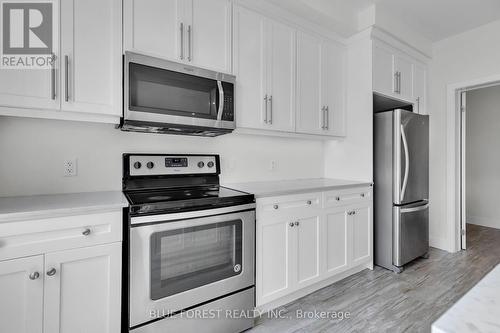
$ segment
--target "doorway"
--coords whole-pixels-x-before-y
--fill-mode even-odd
[[[465,250],[467,246],[467,223],[496,228],[500,228],[500,207],[496,202],[496,190],[500,185],[500,178],[497,173],[500,168],[500,158],[495,152],[500,141],[500,85],[496,83],[457,90],[457,100],[459,115],[458,119],[459,145],[459,152],[458,156],[459,164],[459,214],[458,225],[460,249]]]

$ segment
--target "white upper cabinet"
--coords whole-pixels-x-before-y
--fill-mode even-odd
[[[263,128],[265,124],[267,101],[265,98],[267,86],[266,65],[267,57],[265,57],[266,49],[264,39],[265,41],[266,19],[257,13],[240,6],[235,6],[234,15],[235,24],[234,27],[234,39],[235,73],[237,77],[235,91],[235,99],[237,114],[236,119],[237,127],[258,128]]]
[[[309,134],[323,134],[325,127],[325,115],[322,109],[321,102],[321,67],[322,49],[321,40],[317,37],[300,31],[297,36],[297,112],[296,116],[297,128],[297,132]]]
[[[374,91],[384,94],[390,95],[396,92],[396,81],[395,74],[393,70],[393,52],[389,49],[378,44],[374,44],[373,51],[373,87]]]
[[[124,49],[207,68],[223,72],[231,72],[231,0],[124,0]]]
[[[236,98],[238,127],[294,132],[295,126],[295,29],[280,23],[274,22],[255,12],[240,6],[236,6],[235,11],[234,43],[235,49],[235,73],[237,77]]]
[[[426,114],[427,102],[426,89],[427,71],[425,65],[416,62],[413,66],[413,98],[415,102],[415,106],[414,110],[421,114]]]
[[[12,68],[0,68],[0,106],[4,107],[23,108],[50,109],[59,109],[60,105],[60,101],[58,80],[56,76],[58,72],[60,51],[59,50],[60,43],[59,36],[59,20],[54,19],[52,30],[52,52],[55,58],[54,66],[44,69],[34,69],[28,68],[24,69]],[[51,0],[53,17],[59,17],[59,1]],[[46,54],[45,57],[50,58],[51,54]]]
[[[407,100],[411,100],[412,96],[412,59],[404,55],[400,54],[396,54],[394,57],[394,72],[396,76],[395,80],[397,85],[396,90],[396,94],[400,96],[400,98]]]
[[[185,0],[187,4],[186,12],[187,30],[186,52],[188,61],[198,66],[209,68],[223,72],[231,72],[231,26],[232,8],[230,0]]]
[[[340,136],[345,136],[345,96],[346,92],[345,87],[346,56],[344,48],[340,45],[332,42],[324,42],[322,49],[322,79],[321,106],[325,115],[324,125],[325,125],[324,131],[325,135]]]
[[[181,55],[181,40],[184,36],[184,25],[182,22],[183,14],[183,0],[124,0],[124,50],[147,53],[159,57],[171,59],[180,59]]]
[[[425,64],[413,57],[382,42],[375,40],[373,48],[373,89],[376,93],[397,99],[402,100],[414,105],[413,112],[426,113],[427,66]]]
[[[28,257],[4,261],[0,261],[0,329],[2,332],[23,333],[42,333],[43,311],[43,299],[44,287],[43,282],[44,278],[43,255]]]
[[[121,54],[121,0],[61,0],[61,90],[61,110],[116,115],[121,116],[121,74],[122,68],[120,64]]]
[[[0,69],[0,114],[25,116],[113,122],[117,123],[122,111],[121,104],[122,6],[121,0],[62,0],[53,2],[53,32],[52,49],[55,61],[49,69]],[[68,112],[53,112],[62,110]]]
[[[266,34],[267,38],[267,85],[267,119],[265,116],[265,127],[277,130],[293,132],[295,128],[295,51],[296,33],[295,29],[283,24],[276,22],[268,21]]]

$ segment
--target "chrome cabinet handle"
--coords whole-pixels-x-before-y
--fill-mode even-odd
[[[402,74],[399,70],[398,72],[398,94],[401,94],[401,78]]]
[[[51,61],[51,99],[54,100],[56,99],[56,69],[55,64],[56,60],[56,56],[53,52],[52,56]]]
[[[309,199],[307,202],[307,205],[311,205],[312,203],[311,199],[310,201]]]
[[[180,25],[181,43],[181,57],[180,55],[181,60],[184,60],[185,56],[185,52],[184,37],[184,23],[181,22]]]
[[[279,206],[278,205],[274,205],[273,207],[275,210],[279,208]]]
[[[340,197],[336,196],[338,197],[335,197],[336,202],[337,201],[340,201]]]
[[[362,192],[361,197],[364,198],[365,196],[364,192],[363,194]]]
[[[299,226],[300,222],[299,224],[299,221],[296,221],[295,224],[295,226]]]
[[[264,123],[268,124],[268,95],[266,94],[264,98],[265,108],[265,112]]]
[[[325,107],[324,105],[321,109],[322,115],[322,125],[321,127],[324,131],[325,127]]]
[[[69,100],[69,56],[67,55],[65,55],[65,101],[68,102]]]
[[[272,124],[273,118],[273,102],[272,95],[270,95],[268,101],[269,99],[270,104],[270,108],[269,109],[270,113],[269,118],[269,124]]]
[[[325,110],[326,115],[325,120],[325,129],[328,130],[329,130],[329,106],[326,106]]]
[[[91,230],[92,229],[89,228],[85,229],[82,233],[82,235],[87,236],[91,234]]]
[[[36,271],[34,272],[29,275],[29,279],[31,280],[35,280],[39,278],[40,276],[39,272]]]
[[[49,276],[54,276],[56,274],[56,270],[57,269],[53,268],[49,270],[49,272],[48,270],[46,274]]]
[[[398,73],[396,70],[394,73],[394,87],[393,91],[394,93],[398,93]]]
[[[420,97],[418,97],[416,98],[417,106],[417,112],[420,113]]]
[[[294,227],[295,223],[294,225],[294,222],[290,222],[289,225],[290,227]]]
[[[188,25],[187,31],[188,33],[188,61],[192,62],[192,29],[191,25]]]

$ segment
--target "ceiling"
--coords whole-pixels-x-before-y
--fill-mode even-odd
[[[356,31],[357,19],[357,13],[375,4],[377,13],[384,12],[386,18],[388,14],[431,41],[435,42],[443,39],[500,19],[500,0],[268,0],[299,14],[305,15],[330,28],[335,28],[341,35],[347,35]]]

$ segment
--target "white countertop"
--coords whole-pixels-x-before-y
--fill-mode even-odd
[[[248,193],[254,194],[256,198],[277,196],[301,193],[339,189],[347,188],[355,186],[370,186],[371,182],[363,182],[337,179],[315,178],[313,179],[285,180],[281,181],[265,181],[241,183],[223,184],[223,186]]]
[[[78,193],[47,195],[21,196],[17,197],[0,197],[0,223],[12,221],[56,217],[55,216],[84,214],[101,210],[105,210],[122,208],[128,206],[128,202],[121,191],[109,191],[105,192],[98,192]]]
[[[462,333],[473,332],[478,333],[485,332],[500,332],[500,265],[498,265],[435,322],[432,324],[432,333]]]

